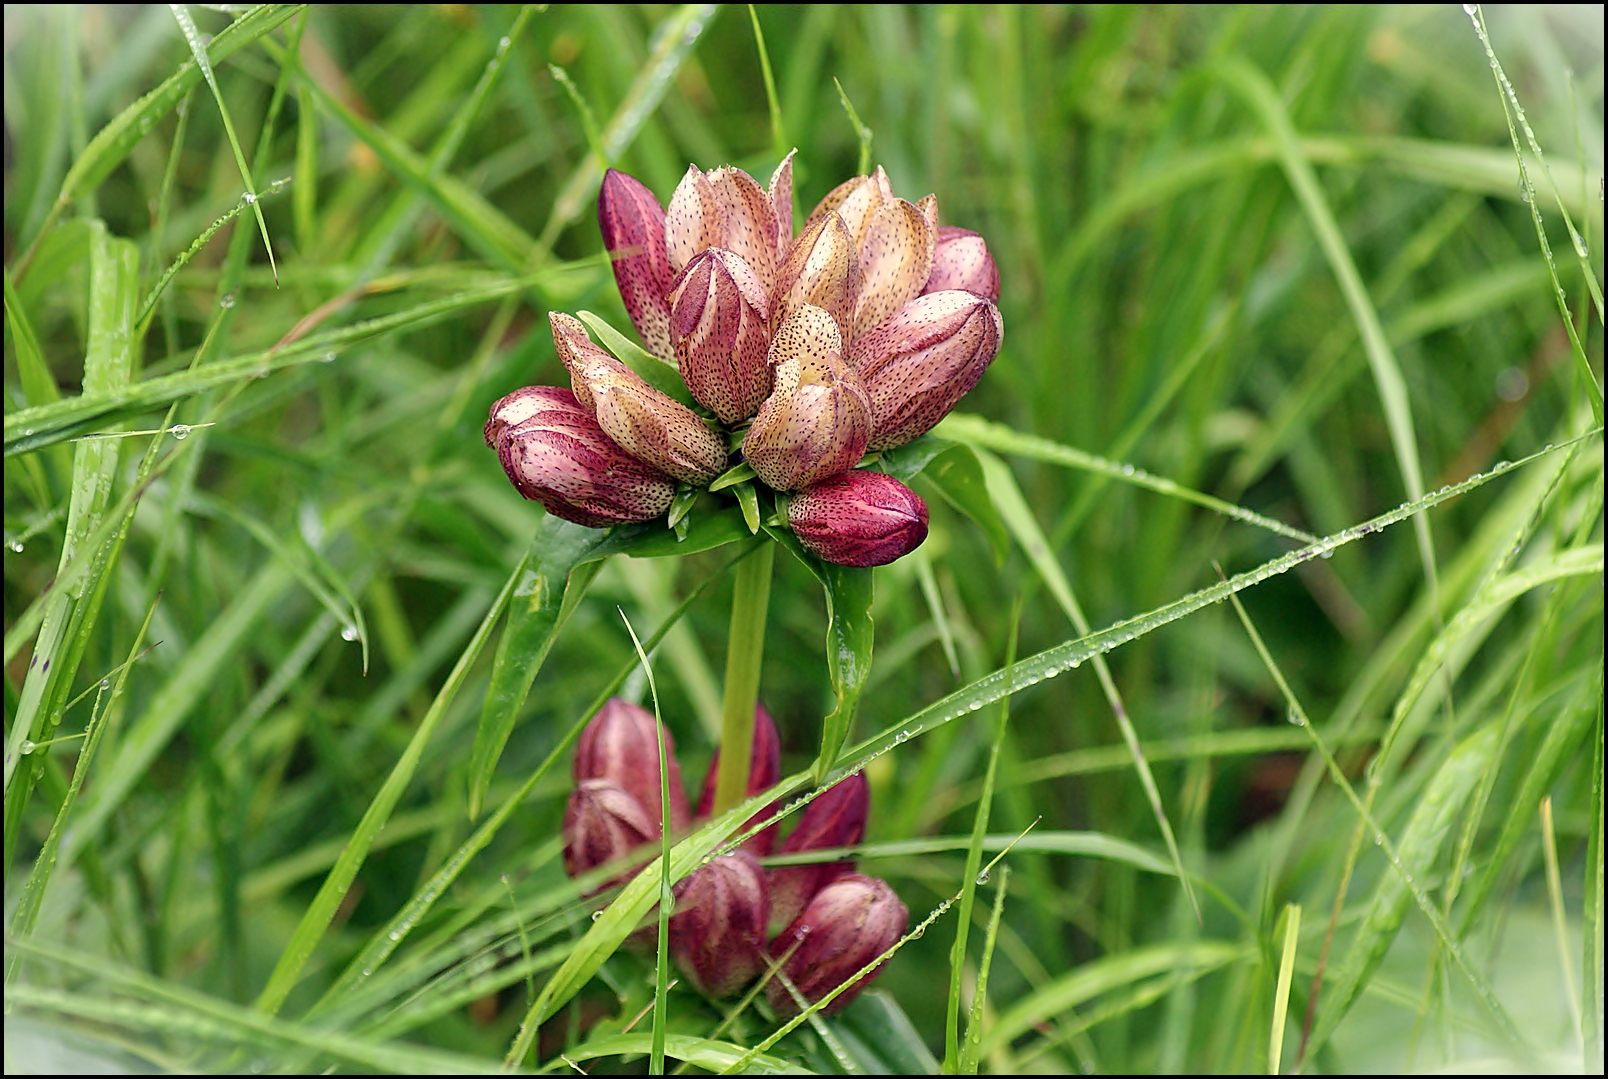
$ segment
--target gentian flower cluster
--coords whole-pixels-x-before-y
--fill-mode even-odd
[[[997,269],[980,235],[940,224],[935,195],[912,202],[896,197],[883,169],[843,182],[819,203],[795,237],[792,210],[792,157],[789,153],[764,189],[740,168],[689,169],[665,210],[643,183],[609,169],[599,196],[600,225],[624,305],[647,351],[677,368],[699,412],[663,393],[592,341],[582,323],[560,312],[550,316],[554,339],[572,388],[526,387],[495,403],[484,433],[517,490],[562,518],[593,527],[651,519],[667,511],[680,483],[706,488],[740,456],[761,482],[786,497],[786,519],[804,546],[827,561],[853,566],[882,565],[908,553],[927,536],[924,500],[891,476],[856,467],[869,452],[895,449],[927,432],[974,386],[998,351],[1003,334]]]
[[[712,860],[675,886],[676,905],[669,920],[669,951],[685,977],[703,994],[718,998],[734,995],[766,972],[768,955],[807,1002],[818,1002],[892,945],[908,928],[908,911],[886,882],[857,873],[852,861],[785,866],[766,871],[758,860],[776,850],[776,824],[749,837],[739,849]],[[574,760],[575,785],[564,817],[564,865],[571,877],[607,864],[660,837],[659,727],[651,712],[615,697],[583,731]],[[869,785],[858,772],[821,794],[804,809],[794,830],[780,845],[780,854],[853,846],[863,840],[869,808]],[[760,706],[756,714],[747,794],[761,794],[780,779],[780,743],[772,718]],[[673,833],[707,816],[713,805],[719,759],[712,760],[695,814],[689,812],[669,732],[664,730],[670,789],[668,816]],[[784,1017],[800,1010],[781,978],[772,978],[764,987],[773,1009]],[[875,971],[834,999],[827,1013],[841,1009],[872,980]],[[605,887],[625,883],[640,867],[612,878]]]

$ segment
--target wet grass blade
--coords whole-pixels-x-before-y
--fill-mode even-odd
[[[518,568],[501,591],[410,738],[408,745],[358,824],[342,854],[302,918],[254,1006],[263,1013],[275,1014],[298,979],[366,858],[369,848],[411,779],[427,743],[473,666],[519,581]]]
[[[1086,637],[1091,632],[1089,623],[1010,470],[1000,459],[985,451],[977,451],[988,483],[989,492],[1004,521],[1077,632]],[[1180,850],[1158,788],[1123,699],[1102,655],[1092,657],[1099,682],[1123,739],[1130,751],[1136,772],[1187,899],[1199,922],[1201,916],[1200,907],[1182,863]]]

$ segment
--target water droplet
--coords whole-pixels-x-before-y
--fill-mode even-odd
[[[192,429],[187,425],[181,424],[171,426],[169,432],[175,440],[185,440]]]
[[[499,53],[506,51],[511,46],[511,40],[507,35],[500,38],[498,46]]]
[[[394,942],[399,941],[402,935],[401,931],[394,929],[388,935],[388,939]]]
[[[12,540],[7,545],[10,550],[15,553],[22,553],[26,547],[20,541]]]
[[[325,353],[320,362],[327,364],[335,361],[338,354],[332,351]]]
[[[919,939],[923,937],[925,932],[926,926],[921,924],[911,935],[911,939]]]
[[[1305,726],[1304,720],[1301,714],[1292,708],[1287,715],[1287,720],[1290,724],[1298,726]]]
[[[357,627],[353,624],[348,623],[342,627],[341,633],[341,637],[348,642],[357,640],[359,635]]]
[[[990,879],[990,875],[988,870],[984,869],[976,876],[975,881],[976,885],[981,886],[988,884]]]
[[[363,977],[367,977],[371,976],[373,972],[372,968],[364,967],[361,973]]]
[[[1376,846],[1382,846],[1383,840],[1382,834],[1376,832],[1372,840]]]
[[[593,912],[591,916],[591,920],[595,922],[601,918],[602,914],[602,910],[598,910]]]
[[[26,739],[19,745],[19,750],[22,755],[30,755],[36,749],[36,743],[31,740]]]
[[[1462,6],[1465,13],[1471,16],[1475,15],[1477,11],[1477,5],[1471,4],[1464,4]]]
[[[254,192],[248,191],[243,194],[242,199],[247,205],[251,205],[257,202],[258,197]]]
[[[99,690],[104,691],[111,689],[111,681],[109,677],[101,680],[99,684]]]
[[[235,305],[235,298],[233,293],[226,293],[219,299],[219,306],[224,309],[232,309]]]

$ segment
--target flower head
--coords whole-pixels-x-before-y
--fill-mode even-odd
[[[703,415],[656,388],[650,381],[593,342],[580,322],[559,312],[550,315],[555,342],[574,394],[563,403],[591,419],[514,430],[523,415],[504,398],[486,429],[516,487],[562,517],[595,527],[656,517],[674,501],[674,483],[707,488],[730,465],[728,447],[737,445],[760,482],[777,492],[802,492],[849,475],[867,451],[895,448],[930,430],[976,382],[997,353],[1002,335],[997,268],[981,236],[940,223],[936,197],[900,199],[884,169],[843,182],[817,204],[794,237],[792,156],[790,152],[764,187],[740,168],[688,169],[665,207],[641,182],[611,168],[604,177],[598,201],[600,226],[625,309],[649,353],[675,366]],[[826,560],[855,565],[880,565],[919,544],[926,526],[922,501],[889,480],[847,480],[804,500],[790,515],[804,545]],[[819,532],[829,519],[840,543]]]
[[[610,699],[584,729],[578,742],[572,766],[574,778],[579,782],[596,779],[607,780],[619,786],[639,802],[654,824],[652,835],[658,836],[658,822],[662,819],[660,795],[659,739],[661,732],[667,749],[670,796],[670,822],[673,830],[685,829],[690,819],[672,735],[644,708],[617,697]]]
[[[815,895],[801,913],[771,944],[771,955],[782,959],[782,971],[807,1002],[817,1003],[879,957],[903,935],[909,923],[908,910],[886,882],[859,874],[848,874],[828,884]],[[766,994],[777,1014],[792,1017],[801,1010],[779,978],[766,985]],[[829,1015],[843,1008],[880,973],[880,965],[835,998],[822,1012]]]
[[[769,906],[764,872],[753,854],[741,850],[721,856],[698,870],[676,887],[677,910],[669,920],[670,950],[678,966],[703,994],[717,998],[729,996],[754,979],[763,969]]]

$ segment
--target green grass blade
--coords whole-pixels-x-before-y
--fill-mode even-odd
[[[1289,993],[1296,958],[1301,918],[1301,907],[1297,904],[1287,904],[1282,919],[1285,929],[1280,963],[1273,1005],[1267,1065],[1267,1074],[1279,1074],[1281,1070],[1283,1040],[1288,1015]]]
[[[1309,159],[1305,158],[1286,108],[1268,78],[1245,60],[1233,60],[1218,67],[1219,75],[1251,106],[1276,143],[1281,164],[1339,284],[1368,356],[1408,500],[1416,500],[1425,493],[1410,399],[1401,368]],[[1426,515],[1413,520],[1425,577],[1437,608],[1440,601],[1433,540]]]
[[[981,795],[975,812],[972,832],[965,863],[955,939],[950,952],[950,975],[945,1032],[944,1074],[955,1074],[962,1070],[959,1022],[962,974],[966,959],[966,949],[976,889],[982,882],[978,877],[987,830],[1000,751],[1008,726],[1010,697],[1001,698],[991,740]],[[1013,607],[1005,660],[1006,670],[1015,662],[1021,603],[1019,598]]]
[[[975,988],[967,1025],[967,1037],[962,1047],[958,1073],[967,1075],[976,1074],[978,1069],[978,1051],[981,1043],[990,969],[1000,926],[1010,875],[1009,865],[1000,867],[999,879],[988,925]]]
[[[232,120],[216,80],[206,46],[185,5],[169,4],[195,60],[215,99],[229,143],[245,186],[244,200],[254,211],[277,287],[278,275],[271,242],[262,213],[256,186],[235,132]],[[265,138],[270,125],[265,125]]]
[[[984,449],[1046,462],[1093,473],[1195,504],[1226,516],[1308,544],[1316,542],[1316,537],[1298,529],[1203,493],[1186,488],[1166,478],[1155,476],[1130,464],[1120,464],[1035,435],[1018,432],[1005,425],[962,413],[950,413],[935,430],[937,434]]]
[[[410,738],[409,743],[356,828],[348,844],[299,923],[255,1004],[257,1010],[274,1015],[300,976],[303,967],[326,932],[339,904],[345,897],[372,844],[413,775],[425,747],[473,666],[519,581],[521,566],[511,575]]]
[[[1010,470],[999,458],[980,450],[978,455],[986,477],[990,495],[1001,516],[1079,635],[1086,638],[1090,632],[1090,626],[1077,599]],[[1102,691],[1131,754],[1135,769],[1188,901],[1199,921],[1200,907],[1182,863],[1180,850],[1158,788],[1123,699],[1102,655],[1091,656]]]
[[[1604,1058],[1604,842],[1605,838],[1604,825],[1604,733],[1601,664],[1598,671],[1587,857],[1585,867],[1585,891],[1583,907],[1583,1000],[1582,1015],[1585,1071],[1601,1070]]]
[[[468,786],[468,812],[471,820],[477,818],[500,756],[531,687],[559,631],[597,573],[600,563],[587,561],[610,535],[606,530],[588,528],[548,515],[541,520],[526,556],[515,569],[516,585],[509,606],[507,626],[499,642],[471,753]]]

